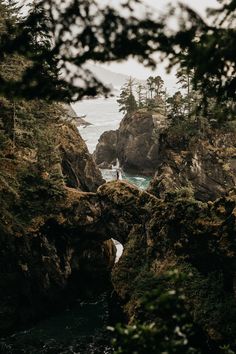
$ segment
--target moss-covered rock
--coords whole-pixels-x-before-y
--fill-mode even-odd
[[[235,187],[236,181],[235,177],[236,167],[235,161],[236,157],[235,132],[228,132],[211,130],[205,135],[185,136],[182,134],[175,134],[169,129],[162,135],[160,139],[159,160],[156,169],[155,176],[150,184],[149,191],[159,197],[164,197],[168,192],[185,188],[191,189],[196,199],[204,201],[213,200],[223,195],[227,194],[229,190]]]
[[[0,258],[0,328],[2,333],[32,321],[51,312],[74,298],[100,292],[110,286],[110,272],[115,260],[115,247],[109,237],[99,237],[95,226],[90,228],[91,224],[95,225],[101,214],[101,210],[98,199],[92,192],[103,182],[101,175],[78,132],[75,126],[65,120],[63,109],[59,105],[36,101],[29,102],[17,101],[14,105],[9,100],[3,99],[1,103],[0,114],[1,131],[4,138],[0,155]],[[17,113],[17,121],[12,122],[12,109]]]
[[[235,196],[222,198],[213,203],[204,203],[196,201],[191,196],[179,197],[169,200],[150,199],[148,193],[144,192],[137,196],[133,209],[136,216],[135,206],[139,205],[140,214],[134,225],[129,228],[123,255],[113,270],[113,283],[116,291],[120,296],[123,302],[125,311],[130,319],[139,315],[139,306],[143,295],[157,286],[160,276],[170,270],[176,269],[191,276],[183,284],[186,296],[186,305],[189,309],[197,325],[201,327],[210,339],[220,344],[229,343],[235,347],[236,324],[235,319],[236,310],[235,289],[235,245],[236,225],[235,212],[236,200]],[[132,195],[137,195],[135,190]]]

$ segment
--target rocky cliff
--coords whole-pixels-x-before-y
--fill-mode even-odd
[[[123,182],[113,182],[101,185],[95,193],[96,186],[102,183],[101,177],[76,129],[63,121],[55,119],[31,125],[33,135],[25,139],[23,128],[18,130],[13,139],[5,133],[0,140],[1,147],[0,164],[1,169],[0,182],[1,213],[0,228],[0,326],[2,333],[29,323],[76,298],[98,293],[110,287],[111,272],[115,258],[115,250],[111,238],[118,240],[124,245],[124,253],[112,272],[112,282],[129,320],[138,316],[141,295],[156,287],[161,274],[172,268],[191,275],[191,279],[182,283],[186,293],[186,303],[196,323],[202,329],[209,339],[221,345],[229,343],[235,347],[235,326],[236,306],[235,302],[236,276],[235,262],[236,202],[234,191],[213,202],[200,202],[195,199],[193,193],[170,187],[160,194],[161,187],[151,193],[143,192],[131,185]],[[228,174],[234,166],[232,144],[233,134],[220,136],[209,144],[215,148],[207,161],[215,159]],[[158,151],[166,151],[167,163],[177,157],[188,158],[193,163],[186,149],[190,146],[192,152],[202,146],[201,162],[209,149],[204,149],[206,141],[197,147],[196,140],[192,147],[186,139],[177,144],[160,135],[158,141]],[[57,108],[37,103],[35,107],[27,103],[16,108],[28,117],[28,108],[31,113],[46,111],[47,118]],[[225,165],[226,157],[232,166]],[[193,166],[199,171],[199,162]],[[159,157],[158,163],[165,164]],[[3,108],[8,104],[4,101]]]
[[[73,294],[79,296],[91,291],[95,293],[109,285],[109,275],[113,266],[115,254],[113,244],[108,240],[112,237],[124,244],[124,252],[119,262],[114,268],[112,274],[113,285],[123,305],[129,319],[138,316],[140,297],[158,284],[160,275],[173,268],[192,276],[182,284],[187,294],[187,304],[195,321],[209,338],[218,345],[230,343],[235,346],[235,317],[236,313],[235,286],[236,273],[235,264],[236,198],[233,193],[214,202],[205,203],[197,201],[189,195],[169,193],[164,200],[124,182],[113,182],[101,185],[96,193],[82,192],[73,188],[49,189],[44,176],[37,188],[31,181],[30,188],[21,190],[13,208],[15,215],[6,215],[1,227],[1,294],[0,303],[2,316],[0,321],[2,331],[27,322],[50,310],[56,300],[60,307]]]
[[[1,334],[19,326],[28,324],[38,318],[46,315],[54,309],[58,309],[73,298],[85,296],[102,291],[110,286],[110,271],[115,259],[115,248],[110,238],[102,239],[97,237],[97,230],[84,232],[84,226],[96,218],[96,202],[92,194],[103,181],[100,173],[88,151],[75,126],[60,119],[62,113],[61,106],[46,104],[42,102],[18,102],[15,108],[20,119],[11,126],[11,102],[2,99],[0,117],[1,126],[0,135],[0,201],[0,246],[1,250],[0,265],[0,324]],[[73,227],[75,219],[77,227],[76,231]]]
[[[228,344],[235,348],[236,344],[235,340],[236,326],[235,322],[236,310],[236,270],[235,266],[236,238],[236,194],[221,198],[213,202],[203,203],[185,195],[169,195],[164,201],[146,192],[141,192],[137,189],[123,182],[114,182],[100,186],[98,194],[106,207],[103,212],[109,215],[108,229],[111,226],[115,238],[119,239],[124,244],[124,252],[118,264],[114,267],[112,276],[114,288],[123,302],[124,309],[130,320],[139,316],[140,304],[143,295],[155,289],[161,280],[161,276],[171,270],[176,270],[189,276],[182,283],[186,298],[186,305],[194,320],[213,344],[210,352],[215,354],[214,345],[218,346]],[[166,290],[171,285],[166,283]]]
[[[161,140],[159,152],[159,159],[154,177],[150,184],[149,191],[159,197],[163,197],[167,193],[174,190],[177,192],[183,188],[194,195],[196,199],[204,201],[213,200],[223,195],[236,186],[236,134],[217,130],[208,132],[205,136],[190,136],[186,138],[172,133],[170,129],[161,136]]]
[[[236,157],[236,133],[221,129],[212,129],[208,126],[203,132],[194,122],[178,122],[170,126],[163,115],[153,112],[147,112],[140,110],[132,115],[126,115],[122,121],[118,130],[110,132],[105,132],[101,137],[95,151],[94,156],[97,163],[102,167],[107,167],[111,164],[118,158],[124,171],[142,175],[150,175],[154,177],[151,183],[149,191],[159,197],[163,197],[169,191],[178,190],[182,188],[187,188],[197,199],[205,201],[215,199],[226,193],[231,189],[235,187]]]
[[[159,136],[165,126],[165,121],[164,116],[156,112],[147,112],[140,110],[131,115],[126,115],[122,121],[121,121],[119,129],[115,131],[106,132],[100,137],[99,142],[94,153],[94,157],[97,164],[101,167],[114,163],[117,157],[119,159],[121,166],[126,172],[141,174],[153,174],[158,162]]]
[[[163,200],[124,182],[111,182],[101,186],[96,193],[82,193],[69,188],[62,204],[58,204],[58,208],[46,223],[47,227],[41,229],[50,230],[54,235],[56,230],[60,241],[62,234],[65,241],[73,250],[76,244],[78,251],[85,240],[91,245],[96,241],[108,240],[111,236],[121,242],[124,246],[124,253],[112,272],[112,281],[115,290],[121,300],[125,312],[130,320],[139,315],[139,304],[144,293],[154,289],[157,285],[161,276],[170,270],[176,270],[190,276],[182,283],[186,296],[186,305],[196,323],[210,340],[218,346],[228,343],[235,347],[236,286],[235,249],[236,219],[236,198],[235,194],[208,203],[200,202],[189,196],[183,195],[169,195]],[[72,252],[72,258],[67,259],[63,250],[64,257],[67,261],[68,275],[72,267],[74,276],[78,276],[81,265],[80,259],[76,257],[76,251]],[[32,220],[31,229],[38,229],[38,218]],[[62,230],[68,232],[63,235]]]
[[[83,191],[96,191],[99,185],[105,182],[101,177],[101,173],[89,152],[85,143],[81,137],[75,125],[70,123],[66,123],[61,126],[59,131],[58,138],[58,143],[61,159],[62,172],[64,176],[67,186],[79,189]]]

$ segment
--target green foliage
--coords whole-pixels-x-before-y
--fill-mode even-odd
[[[169,57],[170,61],[169,69],[178,63],[180,69],[189,73],[193,72],[192,80],[195,90],[202,92],[205,100],[210,97],[217,97],[219,101],[235,98],[236,86],[235,74],[236,70],[236,58],[232,48],[234,48],[236,39],[235,32],[235,18],[236,4],[234,0],[227,1],[222,1],[218,9],[211,9],[207,10],[208,22],[204,19],[188,6],[181,4],[181,14],[179,17],[179,28],[174,32],[165,32],[159,44],[159,50],[163,51]],[[164,21],[176,15],[176,10],[173,6],[169,13],[162,20]],[[211,27],[207,24],[211,22]]]
[[[192,187],[190,186],[185,186],[187,187],[182,187],[175,189],[172,191],[168,191],[166,194],[166,200],[171,201],[182,200],[186,199],[191,200],[194,202],[195,201],[194,196],[194,191]]]
[[[139,109],[145,107],[146,103],[146,96],[147,94],[143,91],[145,90],[145,86],[141,84],[138,84],[136,90],[138,100],[137,104]]]
[[[55,212],[55,205],[58,201],[62,201],[65,196],[65,191],[63,187],[63,181],[60,175],[54,174],[48,175],[40,170],[37,165],[33,166],[31,164],[31,168],[26,168],[19,172],[20,184],[20,190],[21,204],[18,205],[18,210],[19,214],[24,222],[30,222],[34,215],[44,215],[45,211],[48,213],[50,212]]]
[[[28,98],[39,97],[50,99],[68,100],[73,98],[77,100],[85,95],[95,95],[98,91],[107,93],[107,89],[102,86],[84,66],[89,59],[100,63],[126,59],[131,55],[147,66],[156,67],[152,54],[158,51],[170,60],[169,68],[178,64],[181,71],[192,75],[192,81],[196,90],[203,92],[203,98],[210,97],[217,97],[221,100],[235,99],[235,75],[236,65],[234,52],[235,44],[235,0],[226,1],[216,10],[208,10],[208,16],[213,24],[209,26],[194,10],[182,4],[178,13],[179,8],[172,7],[169,13],[156,19],[148,11],[144,11],[143,19],[135,18],[133,9],[142,1],[132,0],[121,2],[121,6],[125,11],[120,11],[110,6],[105,7],[97,1],[74,0],[63,5],[63,9],[57,1],[42,0],[38,2],[34,2],[28,16],[9,22],[6,18],[8,14],[13,17],[8,5],[2,0],[0,8],[2,14],[0,24],[0,44],[1,61],[8,55],[18,54],[24,57],[30,64],[24,71],[21,80],[10,81],[1,76],[1,92],[13,96],[23,96]],[[148,83],[151,96],[155,90],[158,96],[161,81],[151,77]],[[169,22],[173,15],[180,21],[176,31],[169,31]],[[69,73],[67,79],[59,74],[63,72]],[[76,85],[79,79],[82,85]],[[71,75],[72,70],[77,75]]]
[[[139,319],[133,320],[131,324],[127,325],[117,324],[115,328],[109,328],[113,333],[113,343],[115,354],[146,354],[153,353],[157,354],[170,353],[188,354],[192,353],[207,354],[235,354],[229,345],[222,345],[221,341],[217,344],[212,342],[205,335],[197,324],[195,320],[199,323],[199,316],[207,321],[212,312],[216,313],[217,303],[221,300],[216,298],[221,296],[217,290],[214,296],[214,290],[222,287],[210,287],[211,292],[207,294],[208,289],[207,282],[202,286],[197,283],[201,278],[195,279],[196,274],[182,272],[175,270],[163,274],[162,276],[156,277],[156,281],[142,297],[139,313]],[[193,318],[192,308],[189,305],[189,298],[194,290],[194,283],[201,292],[206,292],[204,299],[203,307],[201,308],[202,301],[199,301],[199,308]],[[202,293],[194,295],[197,302],[200,294],[202,300]],[[232,323],[233,313],[229,321]]]
[[[167,98],[167,108],[168,118],[172,120],[172,123],[178,124],[184,119],[185,113],[185,103],[184,98],[180,91],[176,91],[173,96]]]
[[[131,77],[125,84],[122,88],[121,91],[119,99],[117,101],[120,107],[120,111],[129,114],[133,112],[137,109],[137,103],[133,93],[133,89],[135,82]]]
[[[189,138],[196,136],[200,136],[201,134],[201,132],[199,130],[198,123],[194,121],[183,120],[179,121],[178,120],[176,121],[172,122],[172,123],[168,129],[168,136],[174,140],[176,139],[179,140],[177,139],[185,140],[183,139],[189,140]]]
[[[101,92],[106,94],[108,90],[92,74],[84,65],[89,59],[100,63],[128,58],[131,55],[135,56],[139,61],[151,66],[156,65],[151,57],[152,47],[149,40],[153,37],[160,26],[150,19],[148,14],[142,21],[133,15],[132,7],[137,1],[131,1],[121,6],[127,11],[123,14],[111,6],[105,7],[95,0],[90,2],[84,0],[74,1],[63,6],[63,12],[57,1],[49,2],[43,0],[33,3],[30,13],[24,19],[20,19],[13,30],[13,38],[9,43],[3,35],[0,42],[0,52],[7,56],[16,53],[24,56],[31,64],[25,71],[21,80],[11,82],[0,76],[2,93],[23,97],[32,98],[39,97],[48,99],[67,100],[77,100],[85,96],[93,96]],[[70,75],[59,76],[62,72]]]
[[[202,351],[205,344],[202,340],[203,339],[199,331],[195,325],[185,306],[185,297],[181,285],[184,276],[175,271],[165,275],[167,281],[172,281],[172,287],[168,290],[164,289],[160,282],[160,286],[148,293],[143,297],[142,304],[151,319],[152,320],[141,322],[136,320],[133,324],[124,326],[119,324],[113,329],[115,337],[113,343],[115,354],[124,354],[177,353],[182,354],[203,353],[205,354],[209,351]]]

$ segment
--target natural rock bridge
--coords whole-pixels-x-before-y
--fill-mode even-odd
[[[2,315],[0,319],[0,327],[3,331],[38,317],[49,310],[56,302],[60,304],[74,297],[85,295],[89,292],[103,291],[110,283],[111,270],[114,265],[116,251],[111,238],[116,239],[124,246],[124,253],[113,272],[113,283],[123,297],[131,296],[133,283],[139,277],[146,277],[141,273],[148,267],[156,273],[170,265],[178,267],[178,259],[183,259],[200,272],[220,272],[231,293],[235,292],[235,242],[236,198],[231,196],[219,199],[214,203],[204,203],[185,198],[161,200],[150,194],[122,181],[103,184],[96,193],[83,192],[70,188],[65,188],[65,195],[56,202],[51,210],[46,209],[40,215],[36,215],[22,232],[1,236],[0,240],[2,244],[0,294],[0,308]]]

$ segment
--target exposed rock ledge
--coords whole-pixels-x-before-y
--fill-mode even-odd
[[[153,112],[145,112],[140,110],[132,115],[126,115],[121,122],[118,131],[110,131],[103,133],[99,140],[99,142],[94,153],[95,162],[101,167],[106,166],[113,165],[118,157],[122,168],[127,172],[147,175],[154,174],[158,162],[159,140],[159,136],[166,125],[165,118],[162,114]]]
[[[167,132],[161,136],[161,140],[159,154],[159,161],[156,167],[155,175],[148,190],[159,197],[164,197],[168,192],[173,190],[180,191],[183,187],[195,196],[196,199],[204,201],[213,200],[227,194],[228,191],[236,186],[236,134],[227,132],[217,131],[212,131],[204,137],[199,136],[187,138],[176,136]]]
[[[235,285],[236,275],[235,260],[236,200],[235,196],[220,199],[214,203],[203,203],[184,197],[173,200],[161,200],[124,182],[111,182],[101,186],[96,193],[85,193],[66,187],[64,196],[56,202],[54,206],[40,214],[33,215],[24,230],[1,236],[5,251],[2,248],[1,261],[0,306],[2,316],[0,320],[1,329],[7,328],[37,315],[39,311],[47,309],[56,299],[60,300],[71,287],[74,295],[84,291],[89,280],[95,287],[103,287],[114,261],[114,253],[108,240],[112,237],[124,244],[124,252],[113,272],[113,283],[117,292],[124,302],[126,310],[130,317],[134,314],[139,292],[149,289],[150,284],[142,280],[157,277],[162,271],[175,267],[183,270],[189,269],[195,276],[193,283],[186,285],[190,293],[189,301],[196,320],[200,325],[205,321],[203,327],[211,337],[233,337],[233,332],[225,333],[227,329],[223,322],[227,320],[233,327],[233,319],[231,318],[235,313]],[[204,288],[210,294],[216,294],[219,305],[216,309],[221,313],[217,317],[209,305]],[[201,308],[208,313],[204,318],[201,312]],[[226,311],[230,305],[232,316]]]
[[[159,197],[164,197],[169,191],[178,190],[184,187],[190,190],[196,199],[204,201],[213,200],[225,194],[232,188],[236,186],[236,136],[235,132],[228,132],[221,130],[207,128],[203,135],[192,122],[187,129],[177,125],[168,127],[164,115],[140,110],[132,115],[126,115],[123,119],[118,130],[106,132],[100,137],[99,142],[94,153],[95,162],[102,168],[108,168],[118,158],[124,171],[141,175],[150,175],[154,176],[149,191]]]
[[[70,123],[65,123],[60,128],[59,140],[58,142],[61,159],[62,172],[65,178],[66,185],[70,187],[77,188],[83,191],[96,191],[99,185],[105,182],[102,178],[101,173],[95,163],[92,157],[88,151],[87,147],[85,143],[81,137],[75,125]]]

